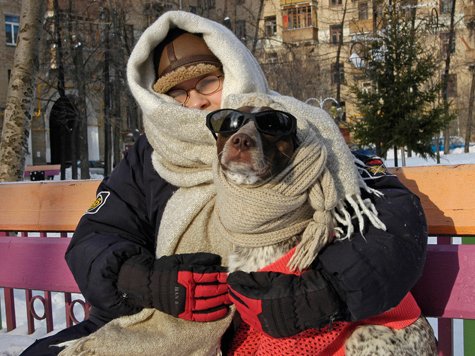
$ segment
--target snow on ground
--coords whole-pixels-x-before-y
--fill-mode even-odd
[[[463,148],[459,148],[452,150],[450,154],[445,155],[441,151],[440,158],[440,165],[447,165],[470,164],[475,164],[475,144],[471,144],[469,148],[469,153],[463,153]],[[435,158],[430,158],[426,159],[419,157],[413,157],[407,158],[406,156],[406,166],[428,166],[437,165]],[[388,167],[394,167],[394,158],[392,150],[391,152],[388,152],[388,156],[385,162]],[[401,167],[402,165],[401,159],[400,152],[398,152],[398,166]]]
[[[41,326],[31,335],[27,335],[25,299],[24,291],[20,290],[15,290],[15,302],[17,317],[17,329],[7,334],[6,327],[3,289],[0,288],[0,298],[1,324],[4,329],[0,330],[0,356],[15,356],[20,354],[22,350],[34,342],[36,338],[41,338],[47,335],[45,326]],[[465,154],[462,149],[457,149],[446,155],[441,154],[441,160],[440,164],[444,165],[475,164],[475,143],[470,148],[470,153]],[[65,327],[64,298],[61,293],[53,293],[53,316],[55,324],[55,329],[52,334]],[[460,356],[464,355],[462,338],[463,332],[463,324],[461,320],[454,320],[454,329],[456,337],[454,356]],[[408,157],[406,160],[406,166],[418,166],[437,165],[435,159],[425,159],[418,157]],[[394,167],[394,161],[393,157],[389,156],[385,162],[388,167]],[[430,321],[435,331],[437,331],[437,325],[433,319]],[[401,156],[398,157],[399,166],[401,166]],[[42,314],[41,308],[38,307],[38,314]],[[45,322],[36,322],[37,325],[43,325]],[[78,318],[81,320],[80,312],[78,311]],[[461,340],[456,340],[458,335]],[[93,178],[101,178],[98,175]]]
[[[6,333],[5,304],[3,289],[0,287],[1,324],[3,328],[0,332],[0,356],[15,356],[20,354],[24,349],[30,345],[37,339],[54,334],[58,331],[66,327],[66,322],[64,304],[64,294],[54,292],[51,294],[52,302],[54,329],[51,333],[47,334],[45,321],[35,321],[35,325],[39,328],[33,334],[29,335],[27,333],[26,306],[24,290],[16,290],[14,291],[17,328],[10,332]],[[80,306],[76,303],[74,310],[76,317],[80,320],[84,319],[84,314]],[[38,315],[43,315],[44,310],[40,302],[35,302],[35,309]],[[85,300],[80,294],[72,294],[72,300],[78,299]],[[33,291],[33,295],[43,295],[43,292],[37,291]]]

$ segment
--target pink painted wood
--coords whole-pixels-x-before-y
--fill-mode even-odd
[[[412,291],[424,314],[431,317],[448,318],[475,319],[475,245],[429,245],[427,258],[424,270],[423,276],[418,282]]]
[[[5,304],[6,317],[7,327],[7,331],[10,331],[16,328],[16,317],[14,301],[14,292],[12,288],[5,288],[4,290]]]
[[[438,329],[439,355],[452,356],[453,334],[453,318],[468,319],[475,319],[475,278],[473,272],[475,268],[475,245],[452,245],[442,244],[428,246],[428,253],[423,276],[417,283],[412,292],[424,315],[438,318]]]
[[[65,238],[3,237],[0,240],[0,286],[3,287],[38,290],[53,291],[61,291],[79,293],[79,289],[64,259],[64,255],[70,240]]]
[[[451,356],[453,352],[453,320],[445,318],[440,318],[437,320],[438,332],[438,340],[439,344],[438,349],[438,356]],[[437,236],[437,245],[450,245],[452,242],[452,238],[449,236]]]

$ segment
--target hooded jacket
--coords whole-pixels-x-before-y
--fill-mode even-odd
[[[145,132],[107,179],[97,188],[103,203],[82,217],[66,254],[66,259],[84,296],[93,305],[90,318],[102,323],[123,315],[136,313],[140,308],[130,303],[117,288],[118,277],[126,280],[133,277],[119,273],[124,262],[147,265],[147,261],[156,257],[157,243],[160,227],[167,202],[179,188],[209,179],[207,170],[198,171],[191,182],[178,172],[168,169],[171,161],[181,167],[195,167],[198,160],[205,168],[210,165],[211,154],[214,150],[214,141],[204,124],[205,112],[182,108],[166,95],[154,93],[151,88],[155,79],[151,56],[154,48],[164,37],[163,26],[177,26],[191,32],[202,33],[208,46],[222,62],[225,78],[223,86],[223,101],[235,94],[252,93],[270,93],[264,76],[253,56],[230,31],[210,21],[188,13],[170,12],[163,16],[145,32],[132,53],[128,68],[129,85],[144,114]],[[357,320],[378,314],[398,304],[419,278],[424,263],[427,234],[425,220],[418,198],[401,185],[397,178],[386,173],[383,166],[362,163],[359,169],[368,186],[383,192],[384,198],[370,197],[387,229],[383,231],[367,223],[364,231],[356,231],[350,239],[335,242],[320,252],[312,267],[321,269],[327,285],[328,297],[341,299],[339,318],[345,320]],[[186,127],[186,120],[192,115],[203,118],[203,126],[195,130]],[[195,143],[192,150],[180,150],[177,133],[184,133],[187,141]],[[366,157],[359,157],[368,162],[372,161]]]
[[[119,316],[136,313],[138,308],[128,304],[116,286],[120,268],[124,261],[131,258],[138,264],[153,258],[160,221],[167,201],[176,189],[160,177],[153,168],[151,160],[152,149],[145,136],[141,136],[108,178],[104,179],[98,189],[98,195],[107,196],[104,204],[92,214],[85,214],[79,224],[66,254],[66,259],[84,296],[92,305],[90,318],[101,324]],[[331,287],[327,297],[336,298],[331,289],[336,290],[342,301],[340,312],[346,320],[359,320],[382,312],[396,305],[412,287],[420,276],[424,263],[427,234],[423,212],[418,198],[406,189],[395,176],[388,175],[377,159],[367,156],[358,156],[370,163],[360,167],[368,185],[384,193],[385,198],[374,200],[382,220],[388,227],[387,231],[378,230],[370,225],[363,236],[357,231],[351,239],[333,243],[321,252],[317,258],[317,264],[326,277],[326,281]]]

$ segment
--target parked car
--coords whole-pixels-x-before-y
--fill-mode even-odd
[[[449,141],[449,150],[452,150],[458,148],[463,148],[465,143],[463,138],[458,136],[450,136]],[[445,145],[444,141],[444,137],[440,137],[439,140],[439,150],[443,152]],[[437,148],[436,146],[437,140],[438,139],[434,138],[431,145],[432,152],[436,152]]]

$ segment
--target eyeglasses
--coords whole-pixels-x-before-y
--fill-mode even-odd
[[[217,138],[217,134],[231,134],[236,132],[249,121],[253,121],[260,132],[273,136],[279,137],[296,133],[296,118],[290,114],[286,112],[275,110],[269,110],[253,113],[245,113],[237,110],[229,109],[221,109],[210,113],[206,117],[206,124],[216,140]]]
[[[196,83],[194,87],[187,90],[183,89],[174,89],[167,92],[166,94],[170,96],[180,103],[185,106],[189,98],[189,92],[194,89],[199,93],[203,95],[209,95],[213,94],[217,92],[221,89],[221,79],[224,75],[211,75],[205,77],[201,79]]]

